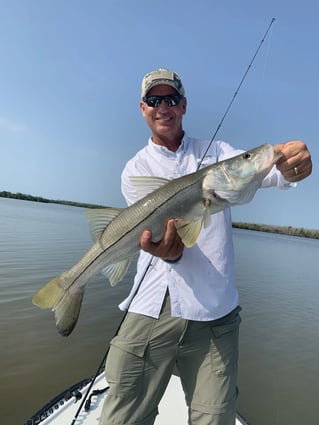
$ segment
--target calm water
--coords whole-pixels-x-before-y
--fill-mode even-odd
[[[133,267],[125,281],[113,288],[100,276],[92,280],[88,286],[79,321],[73,333],[67,338],[61,337],[56,331],[52,312],[33,307],[31,300],[34,293],[49,280],[72,265],[89,247],[91,242],[85,217],[81,208],[48,204],[42,204],[0,198],[0,336],[1,340],[0,359],[0,407],[1,423],[8,425],[21,425],[39,408],[67,387],[94,373],[103,356],[109,341],[116,329],[122,315],[116,306],[128,293],[134,269]],[[240,371],[239,376],[240,395],[237,407],[253,425],[315,425],[319,423],[316,407],[319,397],[319,292],[318,274],[319,264],[319,241],[240,230],[234,230],[234,241],[236,250],[238,285],[240,290],[242,310]]]

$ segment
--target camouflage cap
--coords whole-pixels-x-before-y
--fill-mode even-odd
[[[183,96],[185,95],[185,91],[180,78],[177,73],[164,68],[159,69],[151,72],[145,75],[142,81],[141,98],[147,95],[147,94],[151,88],[157,85],[164,84],[168,85],[174,88],[179,94]]]

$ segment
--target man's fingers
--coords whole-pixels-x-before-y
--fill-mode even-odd
[[[177,232],[174,218],[167,221],[162,240],[155,242],[152,241],[152,234],[150,230],[144,230],[141,235],[140,242],[140,247],[145,251],[160,258],[165,259],[174,259],[178,257],[182,254],[184,246]]]
[[[151,238],[152,240],[152,234],[150,230],[144,230],[141,235],[140,241],[140,245],[141,247],[144,251],[148,251],[151,250],[153,244]]]

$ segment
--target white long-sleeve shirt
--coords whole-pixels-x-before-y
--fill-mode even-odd
[[[155,257],[141,250],[137,265],[137,271],[132,289],[129,295],[120,305],[120,309],[158,318],[167,289],[170,294],[172,316],[192,320],[203,321],[214,320],[224,316],[234,309],[238,304],[238,292],[235,281],[234,260],[234,250],[232,238],[232,225],[230,208],[211,216],[211,223],[207,228],[202,229],[196,244],[191,248],[185,248],[181,259],[175,263],[170,263]],[[185,136],[178,150],[174,152],[155,144],[149,139],[148,144],[129,161],[122,172],[122,192],[129,206],[138,200],[138,193],[130,181],[129,176],[155,176],[173,179],[195,171],[210,141],[202,141]],[[222,141],[215,141],[211,146],[201,166],[203,167],[239,154],[243,152]],[[291,185],[284,179],[279,171],[274,167],[263,182],[262,187],[276,186],[285,189]]]

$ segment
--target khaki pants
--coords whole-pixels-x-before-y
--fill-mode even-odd
[[[133,313],[128,313],[118,333],[112,340],[106,364],[106,376],[110,389],[104,405],[99,425],[152,425],[158,412],[158,405],[163,395],[172,373],[177,370],[181,380],[189,410],[189,425],[235,425],[235,410],[238,352],[238,333],[240,320],[239,307],[223,318],[207,322],[191,321],[171,317],[169,296],[166,299],[159,320]]]

